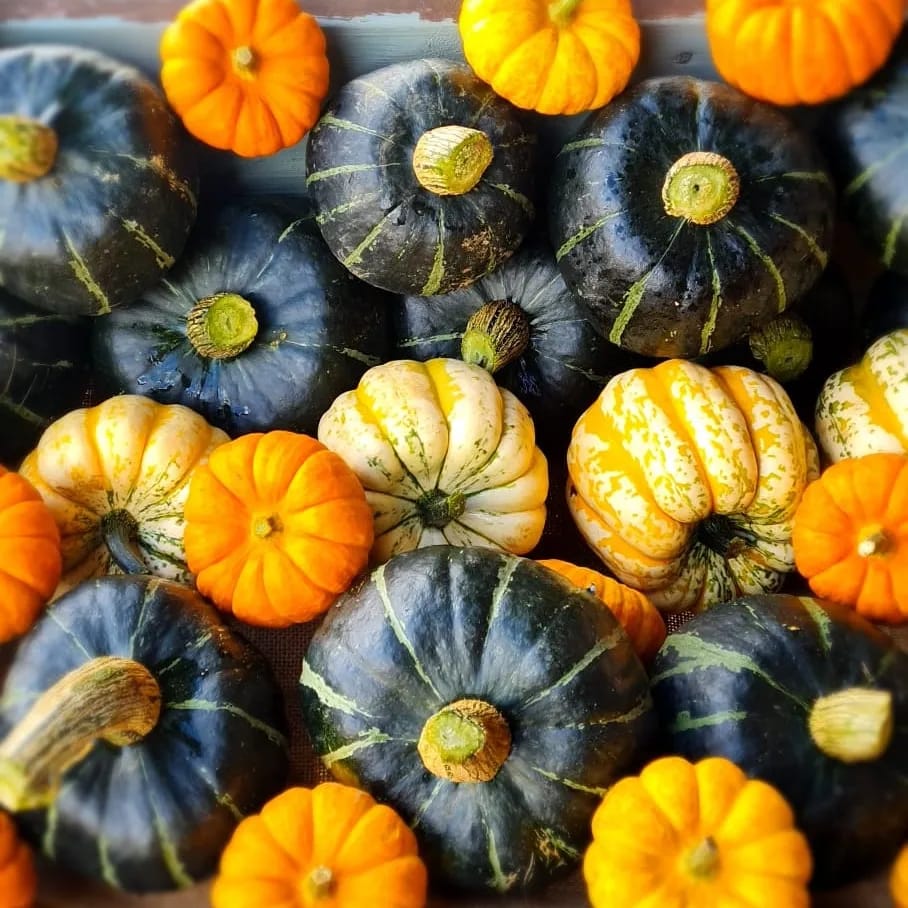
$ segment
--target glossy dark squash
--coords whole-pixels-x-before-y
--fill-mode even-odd
[[[355,275],[372,284],[402,294],[436,295],[465,286],[496,267],[518,248],[534,217],[535,135],[522,125],[515,108],[496,95],[463,64],[441,59],[419,59],[391,65],[357,78],[342,86],[309,136],[307,148],[307,188],[317,207],[319,228],[332,251]],[[418,178],[415,162],[425,162]]]
[[[34,447],[44,430],[53,420],[83,403],[90,381],[89,323],[87,319],[59,315],[37,310],[0,289],[0,463],[13,468]]]
[[[282,698],[266,661],[255,649],[223,624],[213,607],[189,587],[145,576],[89,580],[55,602],[27,636],[11,661],[0,707],[0,803],[15,812],[30,840],[55,862],[75,872],[132,892],[162,891],[187,886],[210,875],[236,824],[284,787],[288,766]],[[68,691],[53,693],[50,712],[31,746],[14,742],[12,731],[51,688],[65,677]],[[60,778],[60,742],[72,739],[77,716],[89,748]]]
[[[130,301],[158,281],[180,255],[196,214],[197,170],[194,151],[159,89],[136,69],[89,49],[51,45],[27,45],[0,50],[0,285],[36,307],[65,314],[101,314]]]
[[[361,786],[399,811],[413,827],[435,883],[470,890],[505,891],[537,886],[573,867],[588,842],[590,819],[604,789],[646,756],[655,730],[645,673],[620,625],[598,600],[534,562],[485,549],[435,546],[396,556],[340,598],[315,635],[305,657],[301,677],[304,719],[317,753],[339,781]]]
[[[797,301],[813,285],[827,263],[834,216],[834,192],[820,156],[809,139],[783,113],[751,99],[727,85],[674,75],[646,80],[591,117],[557,155],[549,186],[550,233],[558,262],[570,289],[588,306],[603,334],[620,346],[653,357],[692,357],[729,346]]]
[[[714,754],[733,760],[748,774],[769,781],[785,795],[794,810],[799,828],[808,836],[815,862],[814,882],[819,886],[834,885],[867,875],[890,860],[908,833],[908,658],[893,640],[848,609],[809,598],[786,595],[758,595],[727,602],[697,616],[666,639],[651,668],[652,692],[666,737],[666,749],[695,760]],[[838,701],[843,722],[854,721],[851,732],[838,735],[834,748],[811,729],[821,712],[820,702],[831,705],[854,688],[871,703]],[[874,733],[870,743],[858,739],[852,730],[859,723]],[[888,743],[883,729],[885,713],[892,723]],[[858,744],[868,746],[860,755]],[[824,721],[828,733],[835,729]]]
[[[162,403],[181,403],[201,413],[208,421],[233,435],[278,428],[314,434],[320,417],[338,395],[354,387],[363,373],[386,358],[389,342],[386,299],[381,292],[355,279],[330,253],[308,217],[295,216],[282,205],[239,200],[204,213],[178,266],[157,286],[132,305],[94,323],[93,346],[100,387],[107,393],[125,392],[146,395]]]

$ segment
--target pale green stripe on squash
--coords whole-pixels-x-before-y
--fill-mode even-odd
[[[832,644],[831,634],[832,630],[832,621],[828,614],[816,601],[809,597],[802,597],[801,601],[805,609],[815,624],[818,630],[823,651],[827,655],[831,652]]]
[[[97,840],[98,856],[102,879],[107,885],[116,890],[121,888],[114,865],[110,858],[109,849],[109,841],[102,831],[99,830]]]
[[[164,709],[210,712],[226,712],[243,720],[251,727],[261,732],[273,743],[279,746],[285,746],[287,742],[286,738],[281,732],[251,715],[246,711],[235,705],[197,699],[190,699],[183,701],[166,703]]]
[[[701,330],[700,353],[704,354],[709,351],[722,302],[722,292],[721,279],[716,264],[711,238],[711,233],[707,230],[706,238],[708,257],[710,262],[712,294],[709,312]]]
[[[341,130],[355,132],[368,135],[382,140],[392,144],[396,144],[392,138],[362,125],[347,119],[337,117],[327,112],[320,120],[318,124],[319,128],[326,127],[332,127]]]
[[[693,718],[688,711],[679,711],[668,728],[673,733],[685,732],[742,720],[748,718],[748,713],[740,711],[726,711],[700,717]]]
[[[511,889],[516,881],[516,874],[505,875],[502,870],[494,835],[484,815],[480,809],[480,819],[486,836],[489,865],[493,875],[491,882],[493,888],[500,893],[504,893]]]
[[[881,259],[882,263],[886,268],[890,268],[894,259],[897,248],[897,244],[898,238],[908,218],[908,211],[905,211],[894,220],[890,229],[884,241],[883,249]]]
[[[535,207],[528,197],[522,193],[505,184],[495,183],[488,182],[488,185],[500,192],[512,201],[519,205],[531,218],[535,216]]]
[[[71,238],[62,228],[61,233],[70,255],[68,263],[76,278],[96,301],[98,305],[98,314],[105,314],[111,311],[110,301],[100,286],[95,280],[84,260],[78,252]]]
[[[741,236],[754,255],[764,266],[770,274],[776,284],[778,302],[777,311],[780,313],[786,310],[788,304],[787,291],[781,274],[772,258],[765,253],[751,234],[739,225],[728,220],[729,227]]]
[[[388,162],[381,164],[353,164],[341,165],[321,171],[316,171],[308,176],[306,182],[307,185],[337,176],[355,173],[365,172],[399,166],[399,162]]]
[[[304,687],[310,689],[320,702],[327,707],[353,717],[362,717],[370,719],[377,718],[361,709],[356,703],[332,688],[325,679],[314,670],[304,657],[299,683]]]
[[[582,228],[566,240],[556,251],[555,255],[556,261],[559,261],[581,243],[611,220],[621,215],[623,211],[609,212],[591,225]]]
[[[530,769],[548,780],[559,784],[571,789],[601,797],[605,795],[607,789],[593,786],[589,786],[567,778],[561,777],[554,773],[534,765]]]
[[[153,800],[152,789],[144,759],[140,751],[138,758],[146,784],[145,789],[152,816],[153,825],[161,851],[164,864],[175,885],[179,888],[186,888],[192,885],[194,881],[187,872],[185,867],[179,855],[178,849],[171,838],[167,829]]]
[[[771,213],[770,216],[773,220],[789,228],[801,236],[811,253],[823,269],[827,267],[829,255],[821,249],[816,239],[807,232],[802,226],[783,217],[775,213]]]
[[[854,194],[870,181],[877,172],[895,161],[902,155],[908,153],[908,142],[904,142],[895,148],[886,155],[869,166],[852,180],[844,189],[843,194],[847,196]]]
[[[435,294],[439,291],[445,272],[444,256],[445,252],[445,239],[446,231],[443,211],[440,207],[437,212],[438,240],[435,251],[432,268],[421,291],[421,296],[429,296]]]
[[[118,215],[115,215],[129,235],[133,237],[138,243],[152,252],[159,267],[163,269],[168,269],[172,267],[175,261],[174,257],[165,251],[142,227],[136,220],[123,218]]]
[[[364,749],[391,741],[391,736],[376,728],[370,728],[348,744],[322,755],[321,759],[324,765],[329,768],[336,763],[345,760]]]
[[[37,414],[33,410],[11,400],[5,395],[0,395],[0,408],[4,409],[30,424],[43,428],[50,424],[50,420]]]
[[[191,643],[185,646],[183,652],[162,668],[155,671],[155,675],[159,677],[167,673],[182,663],[188,655],[208,643],[212,637],[212,631],[205,631],[203,634]]]

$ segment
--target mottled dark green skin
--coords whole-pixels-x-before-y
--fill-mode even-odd
[[[698,616],[668,637],[651,666],[652,693],[666,738],[667,749],[694,760],[716,754],[734,761],[748,774],[777,786],[793,807],[799,827],[809,839],[815,862],[814,884],[820,887],[835,886],[871,873],[891,860],[908,833],[908,657],[890,638],[845,607],[786,595],[749,596],[718,606]],[[895,730],[885,754],[876,761],[849,765],[824,755],[813,742],[808,729],[808,709],[820,697],[854,686],[890,689],[894,700]]]
[[[365,370],[387,359],[390,341],[386,296],[350,275],[329,252],[309,216],[297,217],[284,208],[260,200],[229,204],[204,212],[183,257],[166,279],[131,305],[93,323],[93,350],[99,383],[107,395],[122,392],[146,395],[162,403],[187,405],[232,435],[283,428],[315,435],[319,418],[339,394],[355,387]],[[221,360],[200,355],[188,339],[186,318],[197,301],[220,292],[233,292],[247,299],[255,310],[259,330],[252,344],[236,357]]]
[[[0,289],[0,463],[12,469],[36,445],[44,429],[63,414],[82,405],[89,383],[90,360],[87,319],[58,315],[34,309]]]
[[[6,734],[37,697],[65,674],[97,656],[112,655],[135,659],[148,669],[161,686],[162,710],[158,725],[140,743],[120,748],[99,742],[83,760],[67,772],[59,795],[51,809],[18,815],[29,839],[54,861],[76,872],[132,892],[166,891],[204,879],[214,872],[221,852],[242,815],[254,813],[285,786],[288,764],[282,697],[266,661],[252,646],[225,626],[212,606],[186,586],[134,574],[124,578],[105,577],[85,582],[53,604],[22,643],[12,661],[0,701],[0,734]],[[163,841],[171,843],[173,853],[169,861]]]
[[[832,238],[835,198],[830,178],[814,145],[783,113],[749,98],[728,85],[676,76],[645,80],[590,117],[555,159],[549,187],[549,228],[556,257],[569,287],[589,308],[604,336],[630,350],[654,357],[693,357],[730,345],[799,299],[814,283],[825,265]],[[741,181],[740,196],[730,213],[706,227],[666,214],[661,191],[670,167],[685,154],[696,150],[720,153],[735,166]],[[639,302],[621,331],[622,310],[639,295]],[[772,218],[773,213],[794,224],[810,238]]]
[[[861,339],[864,350],[883,335],[895,330],[908,327],[908,278],[891,271],[887,271],[881,274],[872,285],[866,303],[861,313]]]
[[[655,729],[645,673],[625,633],[601,603],[535,563],[485,549],[439,546],[419,549],[396,557],[340,598],[315,635],[304,659],[301,689],[304,719],[316,750],[339,779],[358,785],[395,807],[413,827],[435,883],[472,891],[535,887],[575,866],[590,837],[590,819],[603,790],[647,756]],[[443,706],[465,697],[491,702],[507,719],[513,739],[511,754],[491,782],[459,784],[437,778],[425,769],[415,747],[425,721]],[[350,744],[346,758],[327,756]],[[544,777],[540,770],[587,790]],[[570,674],[586,658],[589,663]]]
[[[58,133],[59,149],[54,167],[45,177],[23,184],[0,179],[0,223],[5,229],[0,240],[0,283],[17,296],[42,309],[67,314],[97,314],[130,301],[155,284],[181,252],[196,215],[197,169],[194,150],[159,89],[137,70],[95,51],[69,46],[29,45],[0,50],[0,112],[15,112],[50,126]],[[78,276],[67,238],[101,294],[93,293]],[[158,246],[165,259],[124,225],[124,221],[136,224]]]
[[[908,276],[908,181],[904,178],[908,167],[908,30],[904,32],[890,56],[888,63],[871,81],[853,90],[840,102],[830,107],[820,126],[820,134],[841,194],[847,216],[883,266]]]
[[[372,284],[397,293],[427,295],[445,293],[468,284],[495,268],[519,247],[534,217],[536,136],[523,126],[516,110],[476,77],[467,66],[443,59],[423,59],[394,64],[355,79],[341,87],[308,137],[307,149],[307,188],[317,207],[320,230],[333,253],[357,276]],[[421,187],[412,168],[413,149],[423,132],[445,125],[469,126],[487,133],[495,155],[478,184],[464,195],[439,196]],[[326,171],[352,166],[366,168],[322,178]]]

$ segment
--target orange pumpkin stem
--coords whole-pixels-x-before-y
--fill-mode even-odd
[[[858,541],[857,550],[858,555],[865,558],[873,556],[885,554],[891,549],[892,541],[885,531],[881,528],[875,528],[861,535]]]
[[[730,161],[722,155],[712,152],[695,151],[684,155],[673,164],[666,175],[662,191],[662,199],[666,213],[671,216],[683,218],[698,225],[709,225],[721,220],[731,211],[738,199],[740,191],[740,179],[736,170]]]
[[[257,63],[257,58],[252,48],[247,45],[243,45],[234,49],[231,54],[231,61],[234,72],[242,78],[247,79],[253,78]]]
[[[303,887],[304,891],[304,905],[331,897],[335,889],[335,877],[333,871],[325,865],[318,865],[311,870],[304,879]]]
[[[461,345],[461,358],[466,362],[478,365],[493,374],[522,355],[530,340],[530,323],[520,306],[508,300],[497,300],[485,304],[472,315],[468,321]]]
[[[278,514],[271,514],[271,515],[255,518],[253,525],[253,534],[260,539],[266,539],[283,531],[283,524]]]
[[[0,179],[20,183],[30,182],[45,176],[54,166],[58,150],[58,139],[55,130],[39,121],[10,114],[2,114],[0,118]]]
[[[456,125],[449,125],[428,130],[420,136],[413,153],[412,164],[415,176],[422,187],[437,195],[462,195],[473,189],[482,177],[493,158],[494,152],[491,142],[485,133],[473,128]]]
[[[577,9],[584,0],[555,0],[548,5],[549,19],[558,27],[563,28],[570,25]]]
[[[230,359],[244,352],[254,340],[258,332],[258,323],[254,307],[243,297],[237,294],[226,292],[199,300],[187,316],[187,336],[198,354],[210,359]]]
[[[714,877],[718,871],[720,864],[720,854],[716,841],[711,837],[706,837],[687,853],[685,863],[687,871],[696,878],[705,880]]]

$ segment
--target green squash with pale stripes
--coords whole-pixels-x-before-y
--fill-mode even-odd
[[[79,47],[34,44],[0,49],[0,286],[36,307],[67,315],[99,315],[133,300],[156,283],[180,255],[196,215],[197,165],[193,147],[158,87],[136,69],[95,51]]]
[[[549,188],[549,230],[557,261],[569,287],[590,309],[602,334],[619,346],[649,356],[690,358],[729,346],[792,305],[813,285],[827,264],[833,232],[835,196],[831,178],[814,143],[780,111],[745,96],[729,85],[672,75],[643,81],[589,118],[555,158]]]
[[[242,817],[256,812],[287,783],[288,756],[282,696],[264,656],[223,623],[216,610],[191,588],[145,575],[89,580],[55,602],[24,639],[11,662],[0,702],[0,804],[14,812],[28,839],[56,864],[119,889],[139,893],[186,887],[213,874],[221,852]],[[49,707],[41,719],[33,706]],[[65,769],[66,755],[77,759]],[[35,734],[15,738],[27,728]]]
[[[339,599],[317,631],[304,658],[300,682],[304,719],[317,754],[339,781],[362,787],[400,812],[414,830],[434,882],[459,889],[502,892],[536,887],[574,867],[590,839],[590,819],[606,788],[649,756],[656,728],[646,675],[623,629],[602,603],[533,561],[482,548],[434,546],[399,555],[377,569]]]
[[[893,640],[848,608],[812,598],[778,594],[749,596],[725,603],[697,616],[667,638],[651,666],[652,693],[669,750],[694,760],[717,755],[731,760],[752,776],[778,787],[794,810],[798,827],[807,835],[814,858],[814,886],[825,887],[867,876],[890,861],[908,834],[908,656]]]
[[[535,216],[534,198],[536,135],[523,125],[516,110],[475,76],[467,66],[447,60],[427,58],[394,64],[356,78],[341,87],[307,139],[307,188],[317,208],[317,222],[331,251],[357,278],[401,295],[438,295],[464,287],[495,268],[518,248]]]

